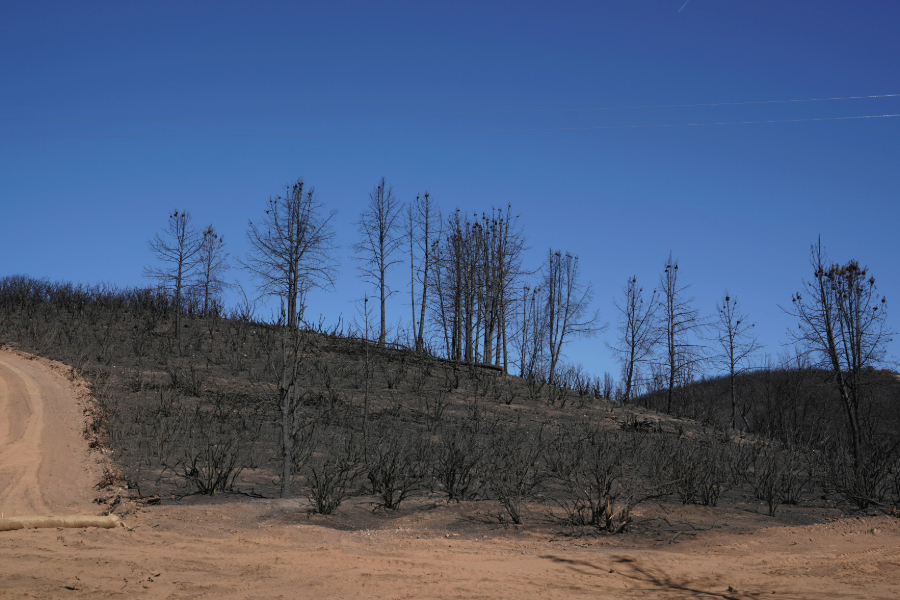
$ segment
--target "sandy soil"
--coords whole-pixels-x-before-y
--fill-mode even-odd
[[[87,398],[88,391],[84,384],[76,381],[68,367],[48,360],[10,351],[0,351],[0,511],[5,517],[44,515],[99,514],[99,507],[92,502],[95,495],[93,487],[99,479],[99,466],[90,456],[82,434],[84,427],[83,401]]]
[[[613,537],[565,535],[550,528],[516,531],[463,515],[464,510],[424,499],[397,515],[370,517],[362,529],[353,515],[372,515],[368,506],[351,504],[335,518],[309,517],[303,500],[255,500],[227,497],[148,507],[127,502],[116,508],[128,528],[109,530],[87,529],[24,530],[0,533],[0,598],[734,598],[900,598],[900,519],[890,517],[846,518],[813,525],[790,526],[744,511],[686,507],[677,515],[669,511],[666,532],[645,527],[639,534]],[[99,513],[101,507],[90,502],[98,471],[80,436],[79,388],[65,379],[66,368],[4,352],[0,354],[0,510],[6,513]]]

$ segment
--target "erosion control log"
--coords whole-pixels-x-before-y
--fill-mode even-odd
[[[0,518],[0,532],[22,529],[37,528],[84,528],[88,527],[111,528],[124,525],[114,514],[107,516],[64,516],[60,517],[50,516],[38,516],[20,517]]]

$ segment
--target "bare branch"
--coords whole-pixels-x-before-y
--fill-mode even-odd
[[[653,290],[647,302],[643,299],[643,288],[638,285],[636,276],[629,278],[623,290],[624,301],[613,303],[619,313],[617,335],[617,346],[607,344],[622,365],[623,383],[624,387],[622,401],[631,402],[633,390],[637,382],[640,366],[649,361],[656,346],[662,338],[656,321],[658,306],[657,290]]]
[[[258,281],[258,290],[262,296],[277,296],[285,299],[287,304],[287,326],[296,327],[304,308],[305,295],[312,289],[333,287],[338,262],[335,257],[334,232],[331,223],[337,212],[333,210],[323,215],[324,206],[316,198],[313,187],[305,192],[302,178],[286,186],[284,195],[269,199],[265,216],[259,225],[250,221],[247,236],[252,250],[242,264]]]
[[[402,261],[397,252],[404,241],[400,229],[402,213],[402,207],[395,198],[392,190],[383,177],[370,193],[367,207],[356,224],[361,240],[352,246],[357,254],[360,264],[358,268],[363,279],[379,290],[380,306],[380,330],[378,343],[382,347],[385,343],[386,327],[386,299],[393,293],[386,284],[386,273],[389,268]]]
[[[813,280],[803,282],[803,291],[792,295],[792,305],[781,309],[799,321],[797,329],[788,332],[792,340],[798,343],[813,359],[814,365],[831,371],[846,414],[854,461],[858,460],[862,443],[860,428],[860,407],[863,400],[863,369],[883,363],[892,334],[886,323],[886,297],[878,295],[874,277],[868,276],[868,270],[853,259],[844,265],[829,263],[820,239],[811,249],[810,263],[813,268]]]
[[[200,236],[191,224],[191,215],[187,212],[179,212],[176,208],[168,219],[168,224],[161,236],[158,232],[149,243],[149,247],[163,265],[159,267],[145,267],[144,275],[149,278],[156,279],[167,291],[171,290],[175,296],[175,338],[180,339],[180,316],[183,308],[182,301],[183,290],[197,264],[201,243]]]

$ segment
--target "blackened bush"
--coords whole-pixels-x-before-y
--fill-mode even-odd
[[[764,500],[768,507],[768,515],[774,518],[780,499],[777,492],[780,475],[780,463],[777,449],[774,445],[765,451],[759,454],[752,468],[747,474],[754,491],[754,495],[757,499]]]
[[[259,440],[262,422],[258,413],[236,405],[230,396],[217,393],[194,407],[193,411],[185,415],[188,419],[184,432],[187,438],[175,454],[176,460],[171,469],[192,487],[196,493],[212,495],[219,491],[233,490],[240,473],[252,462],[254,446]]]
[[[544,475],[544,471],[538,467],[538,461],[542,455],[543,444],[540,433],[530,432],[518,424],[490,437],[486,445],[487,458],[485,469],[485,478],[492,495],[500,502],[513,524],[522,523],[522,512],[527,502],[533,495]]]
[[[758,456],[761,451],[761,445],[752,443],[744,441],[727,445],[728,456],[727,465],[729,469],[729,485],[736,488],[741,487],[747,480],[747,475]]]
[[[617,497],[620,480],[624,477],[627,447],[622,436],[615,432],[605,432],[597,430],[587,430],[580,440],[576,440],[572,449],[573,468],[570,476],[569,487],[574,494],[569,515],[575,524],[590,525],[599,529],[605,529],[607,525],[607,504]]]
[[[408,372],[407,360],[405,355],[395,358],[384,354],[377,363],[379,365],[386,385],[388,389],[395,389],[406,380]]]
[[[424,367],[421,363],[413,366],[411,370],[410,379],[412,391],[416,394],[419,394],[425,386],[428,380],[428,375],[425,371]]]
[[[671,476],[675,483],[676,494],[684,505],[693,503],[700,490],[701,484],[701,478],[700,453],[697,446],[684,438],[680,438],[673,443],[671,458]]]
[[[603,533],[623,533],[633,521],[632,510],[642,502],[671,493],[671,482],[658,482],[640,471],[647,458],[641,451],[644,435],[627,434],[613,430],[606,430],[585,426],[573,432],[561,431],[547,442],[547,468],[563,487],[564,495],[559,502],[566,512],[569,523],[575,526],[590,526]],[[650,458],[658,461],[659,455]]]
[[[798,447],[784,447],[776,441],[758,446],[751,466],[748,470],[746,476],[756,498],[766,502],[769,516],[774,516],[780,503],[796,504],[809,484],[813,474],[804,454]]]
[[[166,386],[158,386],[155,404],[136,408],[134,419],[138,424],[143,433],[143,441],[146,446],[148,461],[178,473],[174,469],[179,465],[175,455],[183,440],[190,439],[185,430],[190,426],[192,416],[188,408],[180,402],[175,392]]]
[[[313,504],[315,512],[326,515],[333,513],[346,499],[357,492],[357,482],[363,466],[363,453],[360,441],[351,431],[317,431],[315,446],[316,450],[308,460],[303,470],[308,488],[308,497]]]
[[[508,406],[514,402],[518,396],[517,383],[512,377],[507,376],[503,376],[496,384],[495,398],[501,402]]]
[[[723,463],[727,456],[719,453],[720,448],[710,445],[703,448],[699,471],[699,491],[698,498],[701,505],[715,507],[727,487],[728,472],[727,468]]]
[[[387,509],[397,509],[402,501],[410,494],[420,488],[428,474],[428,458],[429,444],[419,435],[411,436],[404,432],[400,425],[386,419],[370,429],[367,452],[367,477],[371,483],[373,492],[381,497],[381,506]]]
[[[443,422],[444,414],[449,404],[443,391],[439,391],[433,394],[418,395],[418,406],[415,415],[424,421],[426,428],[429,432],[433,431]]]
[[[447,392],[451,392],[460,387],[460,369],[458,364],[454,362],[450,366],[443,369],[444,381],[444,387]]]
[[[804,449],[798,446],[790,445],[780,450],[781,465],[778,482],[778,493],[781,503],[795,505],[799,503],[804,492],[808,491],[809,486],[815,475],[815,470]]]
[[[439,429],[436,441],[432,443],[431,456],[433,474],[437,483],[450,501],[466,500],[475,498],[483,486],[483,469],[484,447],[482,442],[471,428],[461,424],[447,423]]]
[[[900,441],[883,438],[873,438],[861,448],[859,456],[855,460],[848,450],[847,445],[832,445],[825,453],[826,482],[846,501],[862,511],[872,505],[881,505],[890,492],[900,457]]]
[[[697,503],[706,506],[716,506],[722,494],[727,488],[732,475],[731,461],[733,454],[729,449],[727,444],[722,444],[712,439],[705,438],[695,439],[682,437],[671,442],[670,457],[670,477],[674,483],[676,493],[683,504]]]

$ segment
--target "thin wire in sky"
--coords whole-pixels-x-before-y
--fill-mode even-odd
[[[176,121],[199,120],[274,120],[320,118],[402,117],[411,116],[445,116],[460,115],[570,112],[673,108],[709,107],[776,104],[893,98],[900,97],[900,93],[867,95],[797,99],[701,103],[642,105],[570,108],[521,109],[455,111],[377,113],[332,113],[296,115],[244,116],[196,116],[174,117],[0,117],[3,121]]]
[[[4,138],[110,138],[114,139],[125,138],[265,138],[288,137],[313,137],[419,135],[454,134],[538,132],[607,130],[626,129],[669,128],[711,126],[790,123],[894,118],[900,117],[900,113],[894,114],[860,115],[854,116],[807,118],[768,120],[708,122],[704,123],[677,123],[574,127],[518,128],[423,130],[408,130],[361,132],[308,132],[304,133],[238,134],[79,134],[70,135],[50,134],[0,134]]]

